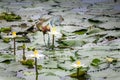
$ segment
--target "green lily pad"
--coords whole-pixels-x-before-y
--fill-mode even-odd
[[[105,31],[99,28],[94,28],[92,29],[87,31],[86,34],[89,34],[87,35],[98,33],[103,31]]]
[[[85,44],[86,44],[86,42],[82,40],[68,39],[70,40],[63,40],[61,43],[67,46],[71,46],[69,47],[76,46],[81,46]]]
[[[71,36],[76,34],[68,32],[67,32],[63,30],[61,30],[62,35],[65,36]]]
[[[42,65],[46,68],[52,69],[57,68],[57,61],[50,61],[49,63]]]
[[[10,44],[6,43],[0,42],[0,50],[10,48]]]
[[[94,23],[104,23],[102,21],[93,19],[88,19],[89,22]]]
[[[4,77],[0,76],[0,79],[5,80],[24,80],[26,79],[22,79],[15,77]]]
[[[72,32],[79,35],[82,35],[86,33],[88,31],[85,29],[81,29],[83,30],[79,30]]]
[[[24,42],[29,43],[30,41],[31,40],[27,37],[16,37],[16,42]]]
[[[3,42],[8,43],[10,42],[10,38],[5,38],[4,37]]]
[[[34,60],[32,59],[28,59],[26,60],[20,61],[22,65],[25,65],[29,67],[27,68],[33,68],[34,66]]]
[[[0,14],[0,19],[2,20],[11,21],[20,20],[22,18],[20,16],[13,13],[8,13],[4,12]]]
[[[2,27],[0,30],[0,32],[8,33],[11,32],[11,27]]]
[[[56,66],[60,69],[68,71],[68,70],[72,70],[73,69],[71,65],[73,63],[71,63],[67,61],[66,62],[62,64],[63,63],[61,63]]]
[[[6,71],[11,71],[16,72],[20,70],[23,70],[27,67],[22,65],[18,62],[11,62],[6,69]]]
[[[61,80],[59,77],[55,76],[45,76],[43,77],[38,79],[43,80]]]
[[[10,63],[11,60],[14,60],[14,55],[6,54],[1,54],[0,57],[0,62],[6,63]]]
[[[79,71],[79,77],[81,76],[83,76],[87,73],[84,71]],[[73,73],[69,75],[71,76],[69,77],[76,78],[78,77],[77,74],[77,73]]]
[[[97,67],[100,65],[101,60],[96,58],[94,60],[93,58],[91,65]]]

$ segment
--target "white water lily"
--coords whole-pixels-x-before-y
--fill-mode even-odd
[[[106,60],[111,63],[111,61],[112,63],[114,59],[112,58],[108,58],[107,56]]]
[[[47,33],[54,35],[61,34],[57,31],[56,27],[52,27],[50,32]]]
[[[3,36],[3,38],[15,38],[16,36],[16,32],[12,32],[12,35]]]
[[[82,65],[80,61],[77,61],[71,65],[72,67],[77,68],[81,67],[85,67],[85,65],[83,63]]]
[[[16,32],[12,32],[12,36],[15,37],[16,37]]]
[[[30,57],[37,58],[44,58],[46,56],[42,54],[40,54],[39,55],[38,50],[34,50],[33,54],[30,55]]]

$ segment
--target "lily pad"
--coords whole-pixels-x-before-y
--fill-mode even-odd
[[[1,54],[0,57],[0,62],[3,62],[9,60],[7,61],[11,60],[14,60],[14,55],[6,54]]]
[[[79,30],[72,32],[79,35],[82,35],[86,33],[88,31],[85,29],[81,29],[83,30]]]
[[[0,79],[5,80],[24,80],[26,79],[22,79],[15,77],[1,77],[0,75]]]
[[[33,68],[34,66],[34,60],[32,59],[28,59],[26,60],[20,61],[22,65],[25,65],[29,67],[27,68]]]
[[[43,66],[46,68],[51,68],[52,69],[57,68],[57,61],[51,61]]]
[[[82,40],[69,39],[68,40],[64,40],[63,39],[62,44],[72,47],[73,46],[81,46],[85,44],[86,44],[86,42]]]
[[[20,16],[13,13],[8,13],[4,12],[0,14],[1,21],[2,20],[11,21],[20,20],[22,18]]]
[[[39,77],[40,80],[61,80],[59,77],[55,76],[46,76],[42,77]]]
[[[11,32],[11,27],[2,27],[0,30],[0,32],[8,33]]]
[[[27,37],[16,37],[16,42],[24,42],[29,43],[30,41],[31,40]]]
[[[79,71],[79,77],[83,76],[87,73],[85,71]],[[70,74],[70,77],[75,78],[77,78],[77,73],[74,73]]]
[[[103,22],[99,20],[89,19],[88,20],[89,22],[96,23],[103,23]]]
[[[61,63],[57,65],[59,69],[66,70],[67,71],[68,70],[72,70],[73,69],[71,65],[73,63],[68,62],[62,63],[64,64]]]
[[[10,42],[10,38],[5,38],[4,37],[3,42],[8,43]]]
[[[105,31],[99,28],[94,28],[92,29],[87,31],[86,34],[88,35],[98,33],[103,31]]]
[[[101,60],[96,58],[94,60],[93,58],[91,65],[97,67],[100,65]]]

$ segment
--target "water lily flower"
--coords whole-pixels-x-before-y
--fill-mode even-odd
[[[2,37],[7,38],[12,38],[14,41],[14,55],[16,55],[16,43],[15,39],[16,35],[16,32],[12,32],[12,35],[4,36]]]
[[[111,63],[111,61],[112,63],[114,59],[112,58],[108,58],[107,56],[106,60]]]
[[[75,68],[84,67],[86,66],[84,64],[80,64],[82,63],[78,60],[78,62],[77,60],[75,64],[74,62],[71,66]]]
[[[77,69],[76,74],[77,72],[77,78],[79,78],[80,73],[80,69],[81,67],[85,67],[83,63],[82,65],[81,62],[79,60],[77,61],[71,65],[73,67]]]
[[[15,37],[16,37],[16,32],[12,32],[12,36]]]
[[[59,34],[57,31],[56,27],[52,27],[50,31],[50,32],[47,33],[54,35]]]
[[[2,36],[5,38],[15,38],[16,36],[16,32],[12,32],[12,35]]]
[[[42,54],[39,54],[38,50],[34,50],[33,54],[30,55],[30,57],[37,58],[42,58],[46,56]]]

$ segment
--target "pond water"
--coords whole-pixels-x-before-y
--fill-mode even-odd
[[[119,7],[120,3],[118,0],[115,4],[113,0],[56,0],[35,0],[37,1],[31,0],[11,0],[13,1],[5,0],[0,0],[0,80],[119,80],[120,68],[120,21],[120,11]],[[72,64],[83,65],[85,66],[80,67],[79,73],[77,68]],[[12,36],[12,32],[16,32],[17,37]],[[36,63],[35,54],[41,58],[37,58],[37,62]],[[50,31],[48,30],[50,26]],[[36,70],[36,66],[37,68],[39,70]],[[35,73],[38,71],[38,74]],[[14,14],[10,13],[13,12]],[[35,52],[33,51],[38,50]],[[47,29],[48,33],[46,31]],[[39,55],[36,54],[39,53]]]

